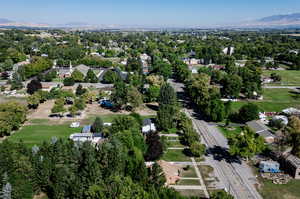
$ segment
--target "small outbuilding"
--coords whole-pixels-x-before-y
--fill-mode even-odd
[[[289,153],[281,156],[281,164],[282,166],[288,174],[289,173],[293,178],[297,179],[300,179],[300,158],[297,157]]]
[[[143,120],[142,132],[145,134],[149,133],[150,132],[156,132],[156,127],[153,121],[151,120],[153,119],[148,118]]]
[[[85,126],[84,126],[81,133],[91,133],[91,125],[87,125]]]
[[[272,161],[261,161],[259,165],[260,172],[267,173],[279,173],[280,171],[280,164],[278,162]]]

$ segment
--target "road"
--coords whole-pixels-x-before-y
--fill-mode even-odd
[[[229,192],[237,199],[262,199],[262,198],[254,186],[257,182],[255,177],[250,168],[246,163],[242,161],[238,162],[233,161],[229,161],[226,156],[222,156],[213,149],[218,149],[225,153],[228,148],[228,144],[226,139],[218,129],[214,126],[208,124],[208,123],[197,118],[193,110],[184,108],[184,112],[192,119],[193,124],[195,128],[202,138],[202,142],[206,145],[209,150],[206,160],[214,169],[215,173],[218,178],[223,184],[225,189]],[[173,87],[177,92],[183,92],[183,84],[177,83],[173,81],[169,81]]]

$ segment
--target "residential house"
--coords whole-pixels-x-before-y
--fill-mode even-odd
[[[87,142],[91,142],[93,144],[97,144],[102,143],[100,142],[104,139],[102,134],[98,133],[97,134],[95,133],[96,134],[90,133],[74,133],[76,134],[71,134],[69,138],[75,142],[80,143]]]
[[[254,131],[256,133],[264,138],[265,142],[270,144],[275,142],[276,138],[276,136],[270,132],[270,129],[260,121],[258,120],[256,121],[251,121],[246,123],[248,127]]]

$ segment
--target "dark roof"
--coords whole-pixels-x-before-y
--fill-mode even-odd
[[[261,122],[259,121],[249,121],[251,122],[247,122],[247,125],[256,133],[265,138],[268,137],[277,137],[271,133],[268,127]]]
[[[148,119],[144,119],[143,122],[143,126],[151,125],[152,121],[150,118],[146,118]]]
[[[287,156],[286,159],[291,164],[296,168],[300,168],[300,159],[297,157],[291,154]]]

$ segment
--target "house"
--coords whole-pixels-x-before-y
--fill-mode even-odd
[[[90,142],[94,144],[99,144],[103,139],[103,135],[101,134],[85,133],[74,133],[76,134],[71,134],[69,138],[75,142],[83,143],[84,142]]]
[[[281,165],[285,170],[288,173],[294,178],[296,179],[300,179],[300,158],[297,157],[289,153],[285,154],[284,154],[280,157]]]
[[[47,82],[41,82],[42,86],[42,90],[44,91],[48,91],[49,92],[54,88],[56,88],[60,86],[60,84],[59,83]]]
[[[158,162],[157,160],[158,165],[162,168],[164,175],[166,179],[166,185],[172,185],[176,184],[177,181],[181,179],[180,178],[179,176],[181,172],[181,167],[170,163],[163,160],[159,160]]]
[[[280,164],[278,162],[272,161],[261,161],[259,165],[260,172],[267,173],[279,173],[280,171]]]
[[[287,125],[288,123],[288,118],[286,116],[282,115],[277,115],[273,117],[272,120],[275,121],[281,121],[282,124]]]
[[[145,135],[146,134],[150,132],[156,132],[156,127],[152,120],[149,118],[148,119],[144,119],[143,122],[142,131]]]
[[[300,115],[300,110],[295,108],[291,108],[293,107],[282,110],[282,114],[283,112],[284,114],[289,116],[294,115]]]
[[[271,133],[269,128],[260,121],[259,120],[257,121],[251,121],[246,123],[248,127],[256,133],[264,138],[265,142],[271,144],[269,143],[274,143],[276,138],[276,136]]]
[[[225,55],[230,55],[231,56],[234,52],[235,48],[233,47],[227,47],[222,50]]]
[[[88,70],[91,68],[83,64],[81,64],[79,65],[73,68],[75,69],[72,71],[77,70],[83,74],[85,76],[86,76],[88,71]]]
[[[91,125],[87,125],[85,126],[84,126],[81,132],[82,133],[90,133],[91,131]]]

